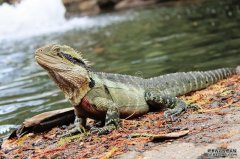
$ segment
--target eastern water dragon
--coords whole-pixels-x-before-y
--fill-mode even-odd
[[[188,105],[176,96],[187,94],[186,93],[204,88],[220,80],[228,77],[232,75],[240,73],[240,67],[234,68],[224,68],[207,71],[201,71],[173,73],[161,76],[146,79],[134,76],[108,73],[98,72],[92,71],[87,61],[83,58],[81,53],[78,52],[69,46],[53,44],[42,47],[36,50],[35,57],[38,64],[46,70],[48,71],[49,75],[56,84],[63,92],[65,96],[70,102],[73,107],[76,117],[75,122],[76,128],[71,132],[83,131],[86,124],[86,119],[91,118],[104,123],[104,127],[98,128],[94,127],[90,130],[99,134],[106,134],[119,127],[120,118],[133,117],[140,116],[154,109],[167,108],[163,116],[172,120],[176,120],[178,115],[184,111]]]

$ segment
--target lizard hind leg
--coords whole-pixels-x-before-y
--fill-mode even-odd
[[[164,117],[167,119],[171,118],[169,119],[172,121],[176,121],[178,116],[186,110],[188,106],[186,103],[176,97],[175,97],[168,95],[164,95],[160,93],[151,91],[145,93],[145,99],[147,103],[156,103],[162,105],[163,105],[168,108],[164,113]]]

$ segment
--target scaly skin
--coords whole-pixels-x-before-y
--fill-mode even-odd
[[[120,118],[140,116],[147,113],[152,109],[159,109],[162,107],[171,108],[164,112],[166,118],[170,117],[171,120],[176,120],[176,116],[183,112],[187,108],[187,104],[175,97],[193,91],[198,90],[206,87],[220,80],[228,77],[239,72],[239,67],[235,68],[226,68],[202,72],[175,73],[148,79],[125,75],[96,72],[91,71],[88,63],[82,56],[82,55],[70,47],[63,45],[47,45],[37,50],[35,56],[36,60],[43,68],[47,70],[50,76],[57,85],[63,92],[75,109],[76,120],[75,121],[76,128],[71,133],[80,132],[84,132],[84,128],[86,125],[86,118],[91,118],[96,120],[105,122],[105,125],[101,128],[92,128],[91,131],[100,134],[106,134],[119,127],[119,122]]]

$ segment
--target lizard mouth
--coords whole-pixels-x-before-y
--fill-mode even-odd
[[[49,55],[41,54],[40,55],[36,53],[35,55],[35,59],[38,64],[42,67],[47,70],[56,71],[69,71],[72,69],[68,66],[70,65],[64,64],[66,63],[61,62],[61,59],[57,57],[53,57]]]

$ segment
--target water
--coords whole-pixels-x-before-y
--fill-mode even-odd
[[[0,30],[0,41],[4,41],[24,39],[35,36],[41,36],[50,33],[54,33],[63,32],[77,28],[77,29],[81,28],[83,29],[90,28],[96,26],[104,26],[112,22],[121,20],[126,19],[126,17],[116,16],[109,16],[106,18],[101,17],[91,18],[87,17],[79,18],[74,18],[70,20],[66,20],[64,16],[65,14],[65,8],[62,3],[62,0],[23,0],[21,4],[17,4],[14,6],[6,4],[6,3],[0,6],[0,23],[1,21]]]
[[[236,0],[209,1],[204,3],[184,4],[176,3],[144,9],[139,9],[91,17],[76,18],[69,21],[64,18],[64,9],[59,0],[52,0],[50,3],[45,0],[26,0],[14,8],[6,5],[0,7],[0,101],[0,133],[5,134],[21,123],[24,119],[45,111],[69,107],[70,105],[64,98],[62,94],[48,77],[46,72],[37,65],[34,60],[34,50],[43,45],[51,43],[67,44],[83,52],[85,58],[92,62],[94,70],[99,71],[138,75],[145,77],[149,77],[177,71],[206,70],[221,67],[233,67],[240,64],[240,3]],[[19,14],[28,14],[27,19]],[[54,7],[57,12],[51,12]],[[25,7],[33,9],[26,10]]]

